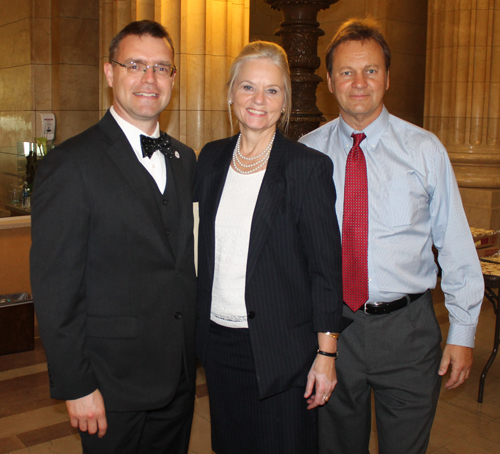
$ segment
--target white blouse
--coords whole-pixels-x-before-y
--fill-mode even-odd
[[[251,225],[256,203],[265,171],[244,175],[237,172],[230,166],[223,190],[215,221],[215,252],[214,277],[212,293],[211,320],[220,325],[233,328],[248,328],[247,313],[245,301],[245,293],[246,271]]]

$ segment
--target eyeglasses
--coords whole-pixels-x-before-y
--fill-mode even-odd
[[[173,65],[168,64],[168,65],[159,64],[151,65],[147,65],[143,63],[138,63],[130,61],[123,64],[113,60],[110,62],[117,64],[122,67],[126,68],[128,74],[132,76],[137,76],[141,75],[146,72],[147,68],[152,68],[154,72],[158,78],[166,78],[171,77],[177,72],[177,68]]]

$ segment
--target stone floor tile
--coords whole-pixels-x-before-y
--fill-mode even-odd
[[[62,422],[69,421],[67,413],[61,411],[61,408],[57,405],[55,405],[7,417],[0,418],[0,438],[45,427]]]

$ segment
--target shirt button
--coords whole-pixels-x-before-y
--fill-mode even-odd
[[[182,318],[182,314],[180,312],[176,312],[175,314],[175,318],[177,319],[181,319]]]
[[[162,200],[162,204],[165,205],[169,204],[168,203],[168,201],[166,200]]]
[[[253,311],[249,311],[247,315],[248,319],[252,319],[255,318],[255,312]]]
[[[154,163],[152,166],[153,169],[156,169],[156,165]]]

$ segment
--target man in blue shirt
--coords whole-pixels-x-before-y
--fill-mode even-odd
[[[343,236],[344,314],[355,322],[339,336],[339,357],[336,363],[338,382],[329,402],[320,410],[320,453],[368,454],[371,416],[371,391],[374,395],[380,454],[422,454],[426,451],[440,390],[441,376],[451,371],[445,387],[451,390],[463,383],[470,373],[475,332],[484,290],[481,270],[461,201],[457,183],[445,148],[433,134],[389,114],[382,101],[389,85],[390,49],[372,20],[354,19],[342,25],[327,49],[328,87],[339,103],[340,117],[301,138],[302,142],[329,155],[334,163],[334,179],[337,191],[336,211]],[[360,147],[366,189],[356,186],[352,193],[359,199],[366,191],[367,229],[359,242],[346,238],[346,218],[348,199],[346,187],[346,168],[350,151]],[[430,290],[436,286],[437,270],[432,249],[433,244],[438,251],[442,275],[441,283],[450,319],[450,329],[444,352],[440,349],[441,333],[433,308]],[[363,291],[345,289],[356,280]],[[349,227],[366,222],[357,218]]]

